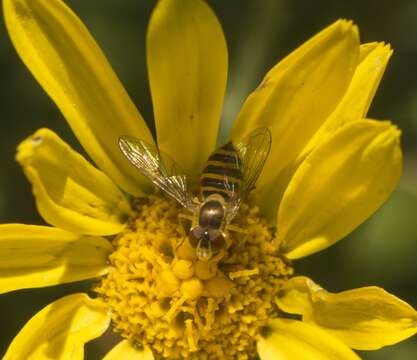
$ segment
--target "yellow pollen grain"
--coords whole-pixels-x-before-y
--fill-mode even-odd
[[[182,259],[189,260],[193,261],[197,259],[197,257],[195,249],[190,245],[189,241],[185,238],[181,238],[175,248],[174,247],[175,255],[178,259]]]
[[[203,360],[220,359],[253,359],[256,355],[256,342],[260,333],[271,317],[280,316],[274,300],[276,293],[292,274],[292,268],[287,260],[279,256],[266,222],[260,217],[258,208],[243,204],[233,224],[246,231],[241,234],[231,231],[227,240],[230,247],[220,259],[203,262],[197,259],[194,248],[188,243],[177,217],[183,210],[175,203],[159,196],[137,200],[135,213],[125,231],[113,240],[114,250],[109,259],[109,272],[95,287],[96,294],[112,308],[112,329],[133,343],[150,347],[155,358]]]
[[[194,299],[202,295],[203,290],[203,286],[201,280],[195,278],[193,279],[187,280],[182,283],[180,289],[182,294],[185,296],[190,299]]]
[[[175,275],[178,279],[179,279],[185,280],[191,278],[194,274],[194,265],[192,261],[180,259],[174,263],[172,268]]]
[[[162,296],[167,296],[171,295],[176,292],[179,288],[180,287],[180,283],[179,279],[175,276],[175,273],[171,270],[165,270],[158,275],[156,284],[161,295],[162,294],[164,295]]]
[[[208,280],[204,283],[206,291],[208,292],[208,294],[214,298],[221,298],[226,296],[230,291],[233,286],[233,283],[225,277],[223,276],[218,276]]]
[[[215,262],[199,260],[195,262],[195,270],[196,276],[202,280],[207,280],[215,276],[216,274],[217,269],[217,265]]]

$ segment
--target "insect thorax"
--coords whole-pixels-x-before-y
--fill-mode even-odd
[[[225,211],[224,200],[221,195],[217,194],[213,194],[206,198],[200,207],[199,211],[198,220],[198,225],[203,228],[212,229],[219,229],[222,227],[225,217]]]

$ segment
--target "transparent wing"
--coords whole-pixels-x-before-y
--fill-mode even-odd
[[[150,144],[138,139],[122,135],[119,139],[119,146],[122,152],[131,163],[146,177],[155,185],[161,189],[187,209],[193,210],[194,206],[192,200],[192,196],[187,187],[186,177],[174,160],[167,155],[160,152],[158,148],[154,145]]]
[[[261,173],[270,151],[271,145],[271,134],[269,129],[265,127],[260,127],[251,132],[244,140],[236,145],[237,150],[242,163],[242,169],[241,167],[242,175],[241,198],[244,199],[248,196],[249,192],[255,188],[255,184]]]
[[[229,199],[230,199],[226,204],[226,224],[229,224],[233,219],[236,215],[238,211],[242,201],[242,199],[240,196],[240,190],[236,185],[227,183],[227,190],[229,195]]]
[[[244,140],[234,145],[237,152],[237,158],[236,160],[241,170],[242,178],[239,188],[230,186],[230,199],[227,220],[227,222],[230,222],[236,214],[240,206],[241,202],[245,200],[249,194],[255,187],[256,182],[261,173],[270,151],[271,145],[271,134],[268,128],[264,127],[260,127],[251,132]]]

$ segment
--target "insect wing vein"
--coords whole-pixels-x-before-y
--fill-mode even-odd
[[[255,184],[261,173],[270,151],[271,143],[271,134],[268,128],[264,127],[260,127],[251,132],[244,140],[235,145],[235,146],[239,160],[240,158],[242,178],[238,191],[234,191],[233,187],[230,187],[230,190],[233,195],[228,205],[228,209],[227,213],[226,222],[230,223],[237,213],[240,206],[241,202],[245,200],[249,194],[254,188]]]
[[[236,145],[242,164],[242,183],[241,196],[243,200],[255,186],[255,184],[261,173],[270,151],[271,145],[271,134],[268,128],[264,127],[261,127],[256,129],[248,135],[248,137]]]
[[[147,143],[141,140],[125,136],[119,138],[119,146],[122,152],[131,163],[145,176],[155,185],[161,189],[185,207],[191,210],[193,208],[192,197],[188,190],[187,185],[186,176],[180,170],[179,166],[167,154],[162,154],[156,146]]]

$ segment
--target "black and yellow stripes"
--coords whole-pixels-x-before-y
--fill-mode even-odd
[[[201,194],[203,198],[205,198],[213,194],[221,194],[227,202],[233,194],[238,192],[242,177],[241,168],[241,160],[240,160],[236,150],[231,142],[230,142],[219,148],[209,157],[201,176]]]

